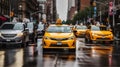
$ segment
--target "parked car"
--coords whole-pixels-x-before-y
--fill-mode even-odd
[[[37,38],[41,38],[44,34],[45,33],[44,24],[40,23],[39,23],[37,27]]]
[[[22,45],[25,45],[29,40],[28,36],[29,38],[28,33],[28,29],[26,28],[26,24],[25,23],[17,22],[6,22],[2,24],[0,28],[0,44],[21,44],[22,42]]]
[[[35,28],[35,24],[32,22],[27,22],[29,23],[25,23],[27,24],[27,28],[29,29],[29,38],[30,42],[34,42],[35,40],[35,34],[36,36]]]

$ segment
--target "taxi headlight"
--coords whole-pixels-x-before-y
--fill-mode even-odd
[[[23,36],[23,33],[18,33],[17,35],[18,37]]]
[[[92,32],[92,36],[95,36],[97,34],[93,33]]]
[[[46,37],[43,38],[45,39],[50,39],[50,38],[46,36]]]
[[[74,39],[74,36],[72,36],[67,39],[72,40]]]

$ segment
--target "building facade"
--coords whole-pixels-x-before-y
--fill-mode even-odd
[[[38,14],[35,14],[33,13],[39,11],[39,2],[36,0],[18,0],[18,5],[17,3],[18,9],[18,14],[17,14],[20,19],[27,18],[34,18],[38,19]]]
[[[72,20],[77,10],[77,8],[75,0],[68,0],[68,11],[67,18],[68,20]]]
[[[9,0],[0,0],[0,13],[4,15],[9,15],[10,9],[10,7]]]

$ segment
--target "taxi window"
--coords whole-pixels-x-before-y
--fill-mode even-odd
[[[48,27],[48,28],[47,32],[54,33],[70,33],[71,31],[70,27],[68,26],[52,26]]]
[[[87,27],[85,26],[77,26],[77,29],[87,29]]]
[[[101,27],[97,26],[93,26],[92,25],[91,30],[98,31],[106,31],[107,29],[107,27]]]
[[[92,26],[91,29],[91,30],[96,31],[100,31],[100,27],[96,26]]]

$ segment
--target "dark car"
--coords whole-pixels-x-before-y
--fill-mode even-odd
[[[2,24],[0,28],[0,43],[3,44],[17,44],[22,43],[23,45],[27,43],[29,41],[28,36],[28,29],[26,28],[26,24],[25,23],[17,22],[6,22]]]
[[[40,23],[39,23],[37,27],[37,38],[39,38],[43,36],[45,31],[44,26],[44,24]]]
[[[35,40],[35,33],[36,35],[35,30],[35,24],[33,22],[29,22],[27,23],[27,27],[29,30],[29,38],[30,42],[34,42]]]

